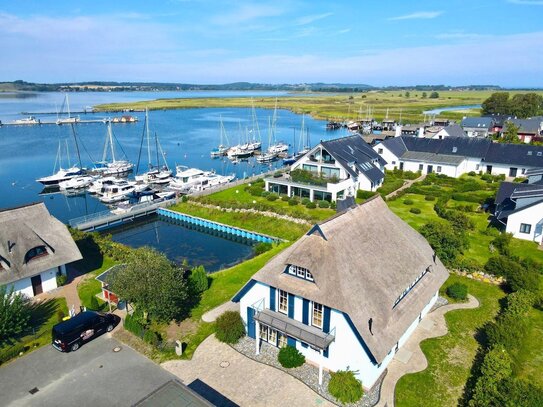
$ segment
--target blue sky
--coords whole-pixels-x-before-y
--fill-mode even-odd
[[[0,4],[0,80],[23,80],[41,82],[63,82],[96,80],[201,83],[225,83],[237,81],[272,83],[334,82],[349,83],[365,83],[378,86],[428,84],[466,85],[471,84],[496,84],[504,86],[543,86],[543,0],[438,0],[430,1],[382,0],[337,1],[303,0],[220,1],[202,0],[124,1],[4,0]]]

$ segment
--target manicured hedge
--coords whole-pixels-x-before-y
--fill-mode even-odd
[[[446,292],[448,296],[454,299],[459,300],[465,300],[467,299],[468,291],[468,287],[464,284],[458,283],[454,283],[447,287]]]
[[[421,209],[414,207],[410,209],[410,212],[414,214],[419,214],[421,213]]]
[[[239,312],[233,311],[226,311],[216,319],[216,338],[222,342],[233,344],[237,343],[239,339],[245,335],[245,328]]]
[[[305,361],[304,355],[300,353],[297,349],[291,346],[285,346],[280,349],[278,356],[278,360],[281,365],[286,368],[293,368],[301,366]]]

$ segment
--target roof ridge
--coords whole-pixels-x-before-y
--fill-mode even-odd
[[[2,209],[0,209],[0,213],[3,212],[19,209],[36,205],[43,204],[43,202],[41,201],[37,201],[35,202],[29,203],[13,207],[6,208]]]
[[[342,211],[338,212],[330,217],[324,220],[317,223],[313,226],[313,228],[316,226],[321,226],[337,218],[351,210],[362,206],[372,201],[381,197],[381,195],[380,194],[376,194],[363,202],[347,208]]]

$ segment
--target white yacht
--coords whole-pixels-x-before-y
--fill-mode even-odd
[[[196,168],[189,168],[185,166],[178,165],[176,168],[176,177],[169,183],[169,188],[173,190],[183,192],[187,192],[195,185],[200,184],[211,176],[214,175],[213,172],[208,171],[204,171]]]
[[[227,183],[231,182],[235,177],[234,175],[224,176],[219,175],[215,174],[212,174],[204,178],[201,178],[197,183],[190,187],[188,193],[192,193],[214,188]]]
[[[104,203],[109,204],[122,201],[128,197],[128,195],[132,194],[135,190],[135,186],[133,182],[126,182],[122,185],[106,185],[102,188],[101,195],[99,198],[100,201]]]
[[[52,186],[57,185],[61,182],[69,180],[82,174],[81,168],[74,166],[67,169],[60,168],[55,174],[37,179],[36,181],[46,186]]]
[[[84,188],[88,186],[92,182],[97,178],[90,176],[77,176],[65,181],[59,182],[59,186],[60,190],[71,190]]]
[[[29,117],[21,119],[14,120],[12,123],[12,124],[17,125],[32,125],[39,124],[41,123],[39,119],[37,119],[33,116],[29,116]]]

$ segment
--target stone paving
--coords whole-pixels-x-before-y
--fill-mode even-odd
[[[202,320],[205,322],[214,322],[217,318],[219,316],[226,311],[235,311],[239,312],[239,303],[235,303],[231,301],[229,301],[207,312],[202,315]]]
[[[165,362],[161,366],[181,379],[186,386],[199,379],[232,401],[242,406],[332,406],[334,405],[313,391],[299,380],[277,369],[257,362],[246,357],[229,346],[220,342],[212,335],[205,340],[197,349],[191,360],[176,360]]]
[[[446,312],[457,309],[467,309],[479,307],[479,301],[470,294],[468,302],[462,303],[454,303],[441,306],[426,316],[406,343],[395,356],[387,368],[388,372],[382,383],[381,392],[381,398],[377,406],[385,406],[390,407],[394,406],[395,394],[395,386],[399,379],[406,374],[418,372],[424,370],[428,365],[427,359],[420,348],[420,342],[428,338],[443,336],[448,333],[448,328],[444,316]]]

